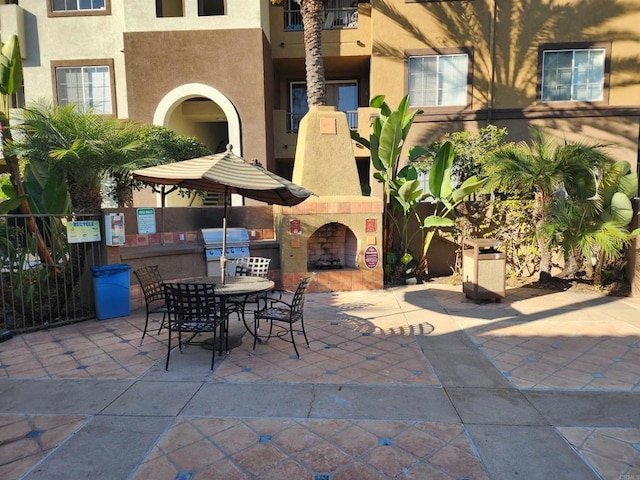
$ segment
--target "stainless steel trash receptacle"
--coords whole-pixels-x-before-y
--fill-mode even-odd
[[[463,241],[463,291],[468,298],[477,299],[501,300],[505,295],[506,255],[501,249],[503,244],[497,239],[481,239],[471,238]]]

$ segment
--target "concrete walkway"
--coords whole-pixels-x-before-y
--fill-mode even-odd
[[[216,370],[208,371],[211,352],[194,345],[172,355],[168,373],[164,371],[166,332],[151,335],[139,346],[144,316],[140,311],[127,317],[82,323],[16,337],[0,345],[0,479],[307,479],[312,480],[369,479],[640,479],[640,303],[636,300],[521,288],[510,290],[502,303],[476,303],[465,299],[460,287],[430,283],[381,291],[308,294],[305,316],[311,348],[301,348],[302,359],[295,358],[291,345],[275,338],[252,351],[249,337],[226,357],[216,357]],[[241,323],[232,319],[234,333],[242,333]]]

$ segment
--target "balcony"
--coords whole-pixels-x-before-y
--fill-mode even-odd
[[[352,28],[358,28],[358,10],[357,6],[344,6],[344,0],[334,0],[329,2],[325,10],[325,18],[323,26],[324,30]],[[299,8],[284,9],[284,31],[303,31],[303,26],[302,17]],[[291,7],[297,7],[297,4],[290,4]]]
[[[336,2],[330,2],[328,7],[325,11],[324,29],[322,34],[323,54],[327,57],[347,57],[370,56],[372,51],[371,38],[371,5],[367,3],[358,3],[357,8],[348,6],[353,2],[352,0],[344,6],[333,6]],[[299,10],[287,9],[288,5],[284,4],[284,9],[280,6],[271,6],[270,15],[270,42],[273,47],[272,52],[274,60],[297,58],[304,58],[304,45],[302,19]]]
[[[297,134],[299,129],[299,125],[300,121],[304,116],[307,112],[301,113],[297,113],[287,112],[287,134]],[[358,129],[358,110],[351,110],[349,111],[344,111],[347,118],[347,122],[350,130],[357,131]]]

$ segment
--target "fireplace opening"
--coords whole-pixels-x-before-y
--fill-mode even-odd
[[[346,225],[336,222],[332,222],[322,226],[318,229],[309,237],[308,246],[307,266],[309,271],[315,270],[330,269],[357,268],[357,241],[356,237],[351,230]]]

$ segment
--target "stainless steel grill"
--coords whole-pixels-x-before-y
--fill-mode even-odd
[[[242,228],[227,228],[226,233],[226,249],[225,254],[227,261],[226,270],[225,268],[226,275],[235,275],[235,265],[234,260],[242,257],[246,257],[250,256],[249,244],[250,244],[249,236],[246,229]],[[221,272],[220,259],[222,256],[224,230],[220,228],[201,229],[204,242],[206,260],[207,262],[207,276],[220,276]]]

